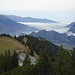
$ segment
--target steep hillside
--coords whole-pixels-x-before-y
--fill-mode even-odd
[[[20,66],[22,66],[24,61],[24,59],[25,61],[27,54],[31,63],[32,64],[36,64],[36,63],[39,58],[41,52],[46,52],[44,53],[48,54],[49,57],[51,57],[51,60],[54,60],[54,56],[55,56],[59,49],[59,47],[48,41],[43,38],[37,37],[39,38],[32,37],[34,36],[24,35],[26,36],[22,35],[17,37],[15,35],[14,39],[3,35],[0,35],[0,53],[5,53],[6,50],[10,50],[12,54],[15,49],[18,54],[18,62]]]
[[[3,15],[0,15],[0,33],[7,33],[13,35],[18,35],[22,33],[34,31],[39,30],[35,28],[30,26],[21,24],[16,22],[17,21],[14,21]]]
[[[27,40],[28,39],[26,44],[28,45],[30,50],[30,54],[34,56],[33,52],[34,54],[34,52],[38,54],[42,51],[44,51],[50,56],[53,54],[51,53],[56,53],[59,49],[59,47],[48,41],[43,38],[37,37],[39,38],[36,38],[32,36],[27,36]]]
[[[4,36],[0,37],[0,53],[4,53],[5,51],[9,49],[11,52],[12,52],[17,49],[24,49],[26,52],[27,48],[25,46],[18,41],[14,39],[7,37]]]

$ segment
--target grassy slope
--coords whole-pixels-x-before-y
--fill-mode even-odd
[[[6,37],[0,37],[0,53],[4,53],[6,49],[8,50],[9,48],[11,51],[12,52],[15,50],[20,48],[21,49],[27,50],[27,48],[18,41],[17,40]]]

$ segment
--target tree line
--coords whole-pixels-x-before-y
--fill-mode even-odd
[[[55,57],[54,56],[55,60],[53,62],[50,57],[51,56],[47,56],[49,55],[45,53],[47,52],[41,50],[41,52],[39,54],[39,58],[37,63],[35,64],[37,65],[31,65],[29,60],[28,59],[29,57],[26,58],[27,60],[24,61],[24,65],[22,67],[18,66],[18,60],[16,52],[14,51],[15,52],[11,55],[9,50],[4,53],[6,54],[0,54],[0,75],[75,75],[75,47],[72,51],[68,51],[66,50],[61,46]]]

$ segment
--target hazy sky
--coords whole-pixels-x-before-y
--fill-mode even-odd
[[[0,0],[0,13],[3,14],[18,15],[26,17],[30,17],[28,16],[39,18],[46,18],[58,21],[75,21],[75,0]]]

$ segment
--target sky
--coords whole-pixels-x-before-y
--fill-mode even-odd
[[[27,17],[42,18],[46,18],[57,21],[66,21],[71,22],[75,21],[75,16],[74,18],[75,14],[75,0],[0,0],[0,14],[13,15],[22,16]]]

